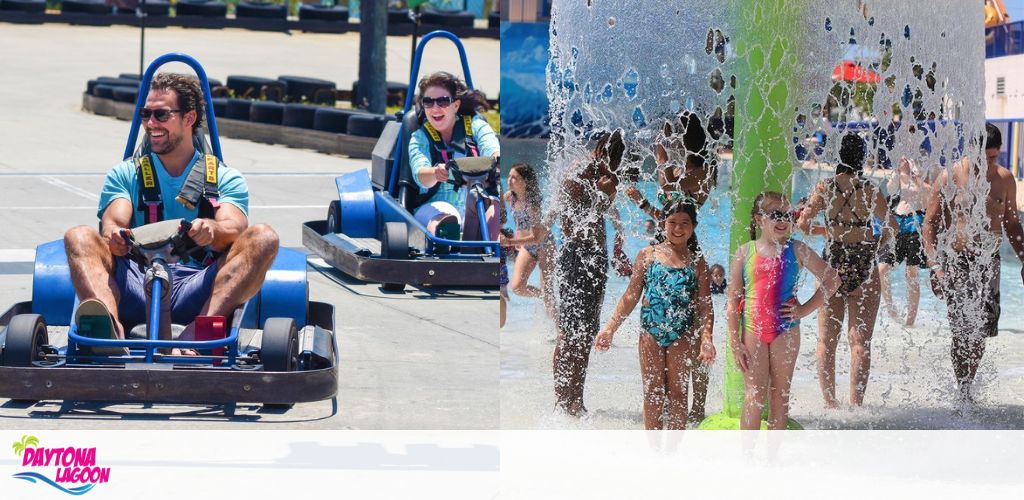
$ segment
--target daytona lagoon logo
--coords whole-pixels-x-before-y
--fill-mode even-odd
[[[69,447],[51,448],[41,447],[38,438],[27,435],[12,445],[15,454],[21,458],[22,467],[36,469],[31,471],[16,473],[13,477],[35,483],[45,483],[65,493],[73,495],[82,495],[93,489],[96,484],[107,483],[110,477],[110,468],[96,466],[96,448],[81,448]],[[52,475],[41,473],[56,470]]]

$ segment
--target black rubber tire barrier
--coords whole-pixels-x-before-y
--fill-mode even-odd
[[[316,112],[314,118],[313,129],[316,130],[337,133],[348,133],[348,122],[350,117],[354,115],[367,115],[367,112],[361,110],[320,107]]]
[[[432,9],[425,9],[422,14],[420,19],[423,24],[428,24],[449,27],[464,27],[473,28],[475,17],[472,13],[464,11],[451,11]]]
[[[284,110],[282,120],[282,125],[292,127],[308,129],[313,129],[314,125],[314,118],[316,113],[320,106],[309,105],[305,104],[286,104]]]
[[[110,99],[114,98],[113,97],[113,90],[114,86],[109,84],[105,84],[101,83],[94,86],[92,93],[95,97]]]
[[[120,74],[119,74],[118,78],[123,79],[139,81],[141,81],[142,77],[142,75],[133,73],[122,73]]]
[[[216,1],[190,0],[179,0],[176,5],[176,16],[183,16],[219,17],[222,18],[226,17],[227,9],[227,5]]]
[[[73,13],[106,14],[111,14],[111,7],[107,5],[103,0],[63,0],[61,6],[61,13]]]
[[[218,118],[227,118],[228,98],[213,98],[211,99],[213,106],[214,112],[214,116]]]
[[[387,121],[395,120],[394,116],[386,115],[364,114],[357,114],[349,117],[347,124],[347,133],[351,135],[366,137],[379,137],[383,130]]]
[[[227,106],[224,117],[229,119],[249,121],[250,119],[251,108],[253,101],[247,99],[227,98],[226,101]]]
[[[321,79],[287,75],[278,76],[278,80],[285,82],[287,86],[287,94],[289,102],[314,102],[334,105],[335,99],[335,94],[336,86],[335,82]]]
[[[87,81],[87,86],[86,93],[93,94],[94,87],[98,84],[104,84],[112,86],[139,86],[139,81],[135,80],[110,77],[98,77],[97,79]]]
[[[260,97],[261,90],[264,86],[281,89],[281,94],[287,93],[287,84],[281,81],[267,78],[242,75],[231,75],[227,77],[227,87],[234,92],[235,97],[242,98],[253,98]]]
[[[318,5],[313,5],[305,4],[300,6],[299,11],[299,20],[316,20],[340,22],[349,22],[349,12],[348,8],[341,6],[326,7]]]
[[[399,104],[404,104],[403,100],[408,88],[408,83],[404,82],[386,81],[387,103],[389,106]],[[353,82],[352,87],[352,99],[354,105],[360,105],[360,99],[358,95],[358,80]]]
[[[283,19],[287,19],[287,8],[283,5],[272,5],[247,2],[240,2],[236,7],[236,18],[243,18]]]
[[[117,87],[113,87],[112,92],[113,101],[130,103],[135,104],[137,100],[139,91],[138,92],[138,87],[132,87],[121,86]]]
[[[488,28],[500,28],[500,13],[493,12],[488,15]]]
[[[44,13],[46,8],[46,4],[45,0],[2,0],[0,3],[0,10],[13,11],[17,11],[33,13]]]
[[[409,17],[408,13],[408,9],[388,9],[388,24],[410,24],[413,22]]]
[[[283,117],[285,105],[280,103],[264,101],[254,101],[251,106],[250,113],[250,121],[258,123],[263,123],[277,125],[281,125],[283,121]]]
[[[145,8],[147,15],[154,16],[169,16],[170,3],[166,0],[146,0],[146,4]],[[133,15],[136,13],[136,9],[132,9],[121,7],[116,7],[116,13],[121,14],[129,14]]]

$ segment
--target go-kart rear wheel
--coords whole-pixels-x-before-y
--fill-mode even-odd
[[[8,325],[6,331],[6,339],[2,356],[2,365],[9,367],[31,367],[35,361],[43,359],[42,347],[48,343],[48,336],[46,324],[42,316],[37,314],[22,314],[14,317]]]
[[[384,224],[381,236],[381,257],[387,259],[406,260],[410,257],[408,231],[405,223],[397,222],[388,222]],[[405,287],[405,283],[383,283],[381,286],[384,291],[403,291]]]
[[[265,371],[284,372],[298,370],[299,350],[298,334],[294,320],[290,318],[268,318],[264,324],[260,354],[263,365]]]
[[[329,205],[327,217],[327,229],[329,233],[338,233],[342,232],[342,216],[340,200],[333,200]]]

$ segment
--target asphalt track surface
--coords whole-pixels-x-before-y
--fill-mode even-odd
[[[207,406],[144,404],[108,404],[50,401],[27,405],[0,399],[0,429],[485,429],[498,427],[498,293],[463,289],[408,289],[404,294],[385,293],[375,284],[355,281],[312,257],[308,269],[311,299],[334,304],[340,359],[337,400],[297,405],[285,411],[263,409],[259,405]],[[138,30],[124,27],[36,26],[0,24],[0,232],[0,309],[31,297],[32,262],[36,245],[60,238],[65,230],[78,224],[95,225],[98,196],[106,171],[121,158],[130,123],[82,112],[81,95],[88,78],[138,71]],[[333,35],[264,33],[235,30],[192,30],[171,28],[147,30],[147,61],[164,52],[179,51],[197,57],[211,77],[223,80],[230,74],[269,76],[291,74],[330,79],[347,88],[357,76],[358,34]],[[370,162],[222,137],[222,147],[226,162],[246,175],[250,190],[250,223],[268,223],[279,232],[282,246],[301,249],[301,222],[324,218],[328,202],[336,197],[333,179],[338,174],[369,167]],[[465,40],[476,87],[497,96],[499,44],[497,40]],[[388,38],[388,80],[405,81],[409,70],[409,37]],[[425,53],[422,70],[445,69],[458,73],[450,44],[436,43]]]

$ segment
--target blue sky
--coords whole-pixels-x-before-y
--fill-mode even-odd
[[[1024,0],[1004,0],[1004,3],[1007,9],[1008,13],[1013,21],[1017,21],[1024,20]]]

